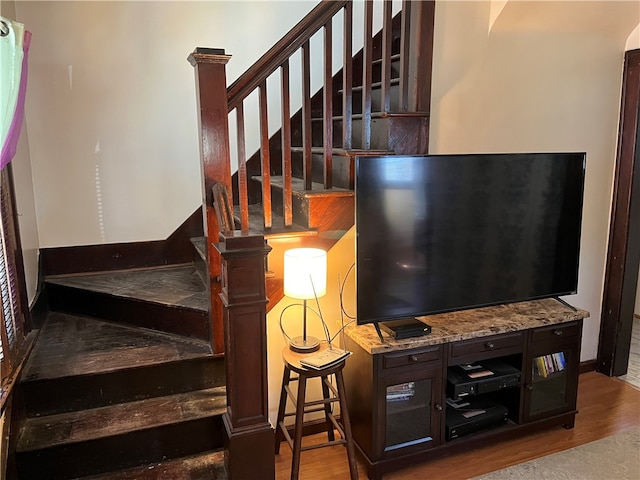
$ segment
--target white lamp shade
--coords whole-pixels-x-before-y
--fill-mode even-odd
[[[316,297],[320,297],[326,294],[326,286],[327,254],[325,250],[314,248],[297,248],[285,251],[284,256],[284,294],[289,297],[297,299],[312,299]]]

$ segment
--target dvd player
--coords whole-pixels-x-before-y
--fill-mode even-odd
[[[447,396],[454,399],[470,396],[478,395],[508,388],[520,386],[521,371],[506,362],[496,359],[489,359],[480,363],[457,365],[449,368],[447,374]]]
[[[469,398],[457,402],[449,400],[447,402],[445,429],[445,438],[448,441],[507,423],[508,419],[508,409],[504,406],[486,398]]]

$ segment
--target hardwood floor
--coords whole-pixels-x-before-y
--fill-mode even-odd
[[[493,444],[467,452],[437,458],[384,476],[384,480],[415,480],[428,478],[441,480],[466,479],[564,450],[609,436],[640,424],[640,390],[620,379],[607,377],[594,371],[580,375],[576,424],[573,429],[553,428],[512,441]],[[349,475],[346,453],[344,447],[331,447],[303,452],[301,458],[300,478],[307,480],[348,479]],[[291,453],[286,443],[276,457],[276,480],[288,480],[290,473]],[[364,465],[359,463],[360,478],[365,479],[367,474]],[[303,442],[313,442],[315,437],[305,438]]]

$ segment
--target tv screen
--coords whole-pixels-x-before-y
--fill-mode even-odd
[[[577,291],[579,254],[586,154],[582,153],[539,153],[533,154],[490,154],[356,157],[356,274],[358,323],[407,318],[455,310],[571,294]]]

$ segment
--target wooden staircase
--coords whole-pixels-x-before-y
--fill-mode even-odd
[[[194,263],[164,267],[53,276],[45,280],[50,308],[18,385],[23,419],[16,440],[16,471],[19,479],[117,478],[175,478],[224,479],[222,417],[226,409],[226,396],[224,358],[213,356],[208,329],[208,293]]]

